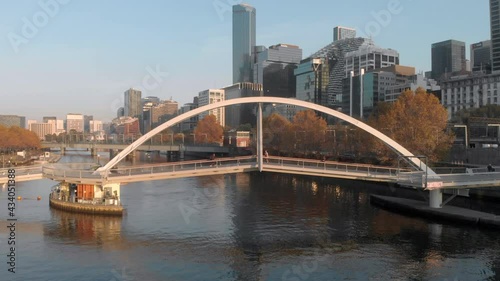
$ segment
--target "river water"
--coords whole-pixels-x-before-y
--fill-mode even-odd
[[[426,220],[392,213],[370,205],[369,194],[391,194],[418,197],[418,194],[383,186],[357,182],[315,179],[285,175],[251,173],[135,183],[122,186],[122,201],[127,211],[123,217],[106,217],[67,213],[49,208],[47,195],[55,182],[44,180],[17,183],[17,195],[26,199],[16,202],[16,274],[9,273],[7,262],[7,190],[3,187],[0,194],[0,271],[0,280],[95,280],[112,281],[167,280],[447,280],[500,280],[500,231]],[[500,213],[495,203],[471,203],[465,199],[463,204]],[[66,156],[62,161],[78,163],[90,157],[80,154]],[[35,200],[37,196],[42,196],[42,201]]]

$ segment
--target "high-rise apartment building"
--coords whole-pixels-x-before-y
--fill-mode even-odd
[[[200,107],[211,104],[223,101],[225,100],[225,94],[223,89],[209,89],[199,93],[198,98],[198,106]],[[204,118],[205,116],[210,115],[214,115],[216,118],[218,123],[223,127],[225,127],[225,110],[222,106],[221,108],[217,108],[212,110],[203,112],[199,116],[200,120]]]
[[[245,4],[233,5],[233,52],[233,83],[244,82],[253,82],[253,65],[255,60],[254,49],[256,45],[256,10],[252,6]]]
[[[454,40],[448,40],[446,41],[440,42],[432,44],[432,78],[437,80],[441,80],[443,75],[451,76],[453,73],[457,73],[466,70],[465,42]]]
[[[471,59],[470,62],[472,71],[478,71],[491,72],[491,62],[492,58],[491,53],[492,48],[491,45],[491,40],[482,41],[477,43],[471,44],[470,49],[470,55]]]
[[[125,91],[124,96],[124,116],[134,117],[138,117],[142,115],[141,91],[131,88],[129,90]]]
[[[490,0],[490,23],[492,47],[492,71],[495,72],[500,70],[500,0]]]
[[[356,30],[353,28],[344,27],[340,26],[338,26],[333,29],[333,42],[349,38],[355,38],[356,36]]]

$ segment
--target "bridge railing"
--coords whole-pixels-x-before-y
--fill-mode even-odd
[[[194,171],[217,167],[219,168],[226,167],[237,167],[243,165],[256,165],[256,158],[250,156],[248,157],[226,158],[221,158],[202,160],[174,162],[148,165],[143,165],[139,167],[121,167],[116,169],[112,169],[108,175],[108,178],[127,176],[131,176],[149,174],[155,174],[186,171]]]
[[[0,178],[9,176],[8,175],[8,171],[12,169],[16,170],[15,171],[15,176],[29,175],[36,174],[40,174],[42,171],[42,166],[40,165],[36,165],[38,166],[18,167],[0,168]]]
[[[484,172],[480,173],[458,174],[445,174],[439,175],[444,185],[463,186],[478,184],[491,183],[493,187],[498,182],[500,181],[500,172]]]
[[[335,171],[349,173],[363,173],[370,176],[381,176],[396,177],[398,174],[398,168],[377,166],[366,164],[345,163],[332,161],[325,161],[310,159],[292,158],[272,157],[264,158],[264,164],[276,165],[285,167],[296,167],[314,169],[321,169],[327,171]]]

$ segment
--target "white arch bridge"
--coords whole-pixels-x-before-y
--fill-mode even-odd
[[[105,165],[94,172],[87,169],[71,169],[67,170],[48,166],[43,168],[43,176],[51,179],[68,182],[101,184],[106,183],[123,183],[137,181],[231,173],[254,171],[264,171],[362,180],[397,183],[427,189],[430,193],[430,206],[439,209],[442,205],[442,189],[449,188],[464,188],[500,185],[500,174],[494,173],[489,173],[483,176],[479,174],[473,176],[467,175],[462,178],[456,174],[449,178],[444,175],[438,175],[417,157],[399,144],[379,131],[358,120],[332,109],[308,102],[292,99],[272,97],[248,97],[228,100],[204,106],[180,115],[164,123],[138,139],[117,155]],[[301,159],[268,157],[264,159],[263,152],[262,116],[262,103],[287,104],[310,109],[330,115],[345,121],[371,134],[386,144],[402,158],[415,167],[417,171],[412,172],[395,169],[363,165],[350,165],[332,162],[325,162]],[[135,167],[126,167],[118,169],[113,169],[121,160],[155,135],[166,129],[203,112],[222,107],[250,103],[258,103],[257,126],[257,156],[221,159],[212,162],[202,161],[181,162]]]

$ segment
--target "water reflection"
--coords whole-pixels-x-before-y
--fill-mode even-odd
[[[65,241],[66,243],[78,245],[93,245],[100,246],[104,248],[123,248],[121,232],[122,224],[122,217],[110,216],[96,216],[92,215],[67,212],[50,208],[50,214],[52,217],[51,223],[44,227],[44,232],[45,236],[58,241]]]

